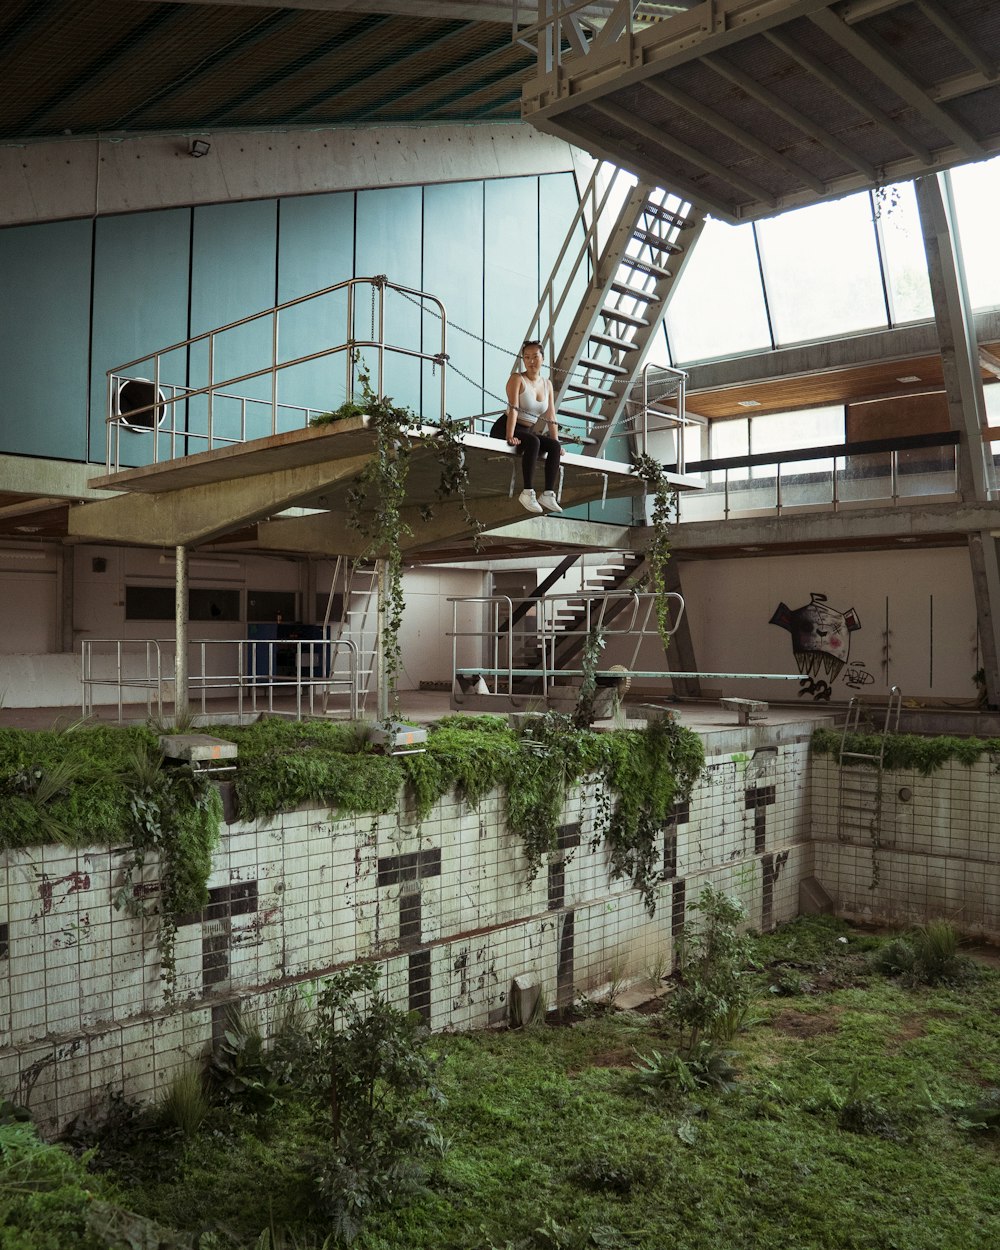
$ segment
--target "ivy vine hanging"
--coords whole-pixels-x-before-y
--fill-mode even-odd
[[[310,425],[317,426],[357,417],[366,418],[375,436],[375,453],[347,491],[348,526],[359,531],[367,541],[363,556],[384,560],[381,643],[385,678],[391,694],[390,717],[399,713],[396,684],[401,664],[399,637],[405,603],[402,585],[402,539],[413,531],[403,518],[410,458],[414,445],[432,449],[441,466],[441,475],[435,494],[438,501],[457,497],[477,550],[483,524],[472,515],[467,503],[469,482],[460,424],[449,417],[424,423],[408,407],[396,404],[391,397],[377,395],[371,385],[370,374],[359,355],[355,357],[361,399],[350,398],[337,409],[312,419]],[[433,517],[433,507],[427,503],[421,507],[421,518],[427,521]]]
[[[633,458],[633,469],[653,495],[652,529],[653,533],[647,552],[650,569],[650,581],[656,597],[656,614],[658,631],[665,650],[669,648],[670,634],[669,603],[667,597],[665,569],[671,557],[671,524],[676,515],[677,499],[676,489],[670,482],[665,468],[646,453],[640,453]]]

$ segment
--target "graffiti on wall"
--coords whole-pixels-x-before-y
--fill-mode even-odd
[[[768,622],[790,631],[794,656],[799,672],[803,674],[798,695],[809,695],[816,701],[828,701],[832,693],[832,685],[849,660],[850,634],[860,628],[860,621],[854,609],[840,611],[829,606],[826,595],[813,592],[809,603],[792,610],[782,601]]]

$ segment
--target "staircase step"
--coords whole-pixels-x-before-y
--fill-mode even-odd
[[[633,232],[632,238],[666,255],[677,255],[682,253],[684,249],[652,231],[637,227]]]
[[[611,390],[582,383],[571,383],[567,386],[567,390],[580,394],[586,395],[594,398],[607,399],[611,400],[617,398],[615,392]]]
[[[600,414],[586,412],[567,408],[561,407],[557,409],[557,414],[560,416],[568,417],[592,423],[606,423],[608,418]]]
[[[647,319],[637,315],[627,313],[621,310],[608,308],[603,308],[599,310],[601,316],[606,320],[617,321],[638,328],[643,328],[648,327],[650,323]]]
[[[654,304],[661,302],[660,297],[653,292],[647,292],[631,286],[625,282],[616,281],[611,284],[611,289],[619,294],[627,295],[645,303]]]
[[[606,346],[618,351],[629,351],[636,350],[637,344],[629,340],[618,338],[611,335],[592,331],[588,336],[591,342]]]
[[[678,229],[689,229],[695,224],[692,220],[662,206],[649,201],[642,210],[644,214],[657,220],[667,222]]]
[[[648,260],[643,260],[637,257],[626,254],[621,259],[620,264],[640,273],[659,279],[666,279],[671,277],[671,271]]]
[[[627,376],[631,371],[625,367],[607,362],[603,362],[590,358],[583,358],[579,363],[580,369],[601,371],[616,376]]]

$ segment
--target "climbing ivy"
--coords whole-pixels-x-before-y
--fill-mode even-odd
[[[311,425],[320,426],[351,418],[364,417],[375,435],[375,453],[347,491],[348,526],[359,531],[367,542],[362,555],[384,561],[383,610],[381,641],[386,682],[392,693],[392,714],[399,715],[396,681],[401,664],[399,635],[405,604],[402,585],[402,539],[413,531],[402,517],[410,459],[415,444],[432,450],[442,467],[435,495],[439,501],[457,497],[477,551],[484,524],[472,515],[467,502],[469,481],[460,425],[449,417],[422,423],[410,408],[396,404],[391,397],[377,395],[360,356],[355,355],[360,397],[349,399],[337,409],[312,418]],[[420,509],[423,520],[433,517],[433,506],[426,502]]]
[[[640,453],[633,458],[633,469],[653,494],[652,537],[646,553],[650,568],[650,582],[656,597],[657,626],[665,650],[669,648],[669,609],[666,586],[666,567],[671,557],[671,525],[676,514],[677,490],[671,485],[665,468],[646,453]]]

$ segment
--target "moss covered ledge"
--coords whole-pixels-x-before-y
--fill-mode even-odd
[[[267,818],[304,805],[324,807],[336,815],[388,813],[397,807],[403,786],[418,820],[426,816],[438,799],[452,792],[474,807],[489,790],[504,794],[508,826],[522,840],[530,875],[536,873],[546,852],[556,849],[557,827],[569,787],[586,777],[595,780],[595,839],[607,842],[613,875],[634,881],[651,911],[655,900],[659,833],[675,802],[687,797],[705,762],[701,738],[666,717],[642,729],[599,733],[575,728],[569,717],[550,712],[530,719],[519,733],[499,716],[448,716],[431,727],[424,753],[397,757],[379,754],[368,740],[365,725],[273,719],[243,727],[213,726],[213,735],[235,742],[239,749],[234,785],[239,819]],[[131,846],[130,872],[141,866],[146,853],[157,851],[163,865],[162,913],[171,918],[202,907],[223,812],[216,786],[186,766],[164,766],[153,728],[81,727],[65,732],[0,730],[0,849],[49,844]]]
[[[952,760],[970,767],[985,756],[992,760],[1000,760],[1000,738],[962,738],[945,735],[929,737],[913,734],[891,734],[886,736],[883,769],[893,771],[913,770],[927,776]],[[873,756],[869,766],[875,767],[882,748],[882,736],[878,734],[848,734],[845,739],[839,730],[819,729],[812,734],[811,745],[814,754],[839,757],[842,744],[845,751],[860,755]]]

